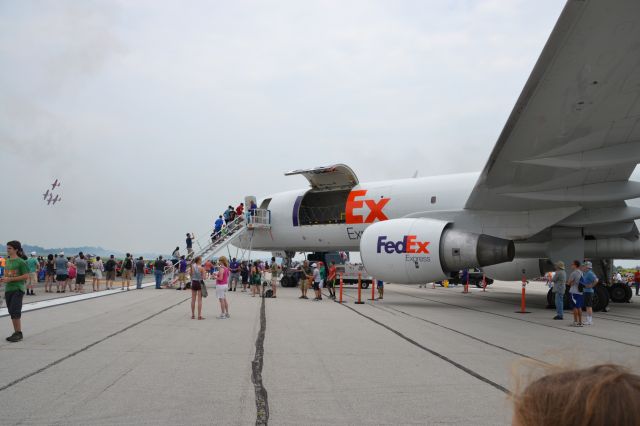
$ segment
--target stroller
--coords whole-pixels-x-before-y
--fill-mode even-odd
[[[266,288],[271,285],[270,284],[270,283],[266,281],[263,281],[262,284],[262,289],[261,293],[263,298],[272,298],[273,296],[273,290],[270,288]]]

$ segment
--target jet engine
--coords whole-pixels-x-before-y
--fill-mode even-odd
[[[523,276],[527,279],[537,278],[542,276],[549,272],[554,270],[554,264],[548,259],[543,259],[519,258],[509,262],[491,265],[483,268],[484,273],[489,277],[496,280],[509,281],[516,281],[521,280]]]
[[[418,218],[403,218],[374,223],[365,230],[360,240],[360,253],[365,269],[374,278],[395,283],[424,283],[448,278],[448,273],[465,268],[480,267],[513,260],[515,251],[513,241],[482,234],[477,234],[454,229],[450,223],[438,220]]]

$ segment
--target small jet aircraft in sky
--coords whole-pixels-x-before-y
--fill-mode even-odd
[[[54,198],[51,200],[53,205],[55,205],[57,201],[58,202],[62,200],[59,196],[60,195],[56,195],[55,198]]]
[[[49,194],[48,197],[49,198],[45,201],[47,201],[47,205],[50,205],[53,199],[53,194]]]
[[[49,195],[50,195],[50,191],[47,189],[47,190],[43,195],[42,193],[43,197],[43,200],[46,200]]]
[[[56,187],[60,187],[60,184],[57,178],[56,178],[54,182],[51,184],[52,188],[51,191],[55,190]]]

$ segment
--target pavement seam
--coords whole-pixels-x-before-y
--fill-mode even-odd
[[[191,297],[189,297],[164,309],[149,316],[107,336],[86,346],[50,363],[43,367],[35,371],[17,379],[0,388],[0,392],[1,392],[23,381],[47,370],[52,367],[89,349],[105,341],[157,316],[191,299]]]
[[[417,347],[435,356],[477,379],[510,396],[511,392],[500,384],[496,383],[465,366],[453,360],[442,354],[424,346],[400,332],[373,318],[361,312],[346,304],[341,304],[346,308],[382,327],[393,333]]]
[[[254,385],[257,415],[255,424],[258,426],[264,426],[268,425],[269,415],[268,394],[262,380],[262,373],[264,362],[264,343],[266,331],[266,309],[265,298],[262,297],[260,313],[260,329],[255,344],[256,350],[254,358],[252,362],[252,381]]]
[[[565,332],[572,333],[582,336],[618,343],[622,345],[640,348],[640,346],[632,343],[624,342],[619,340],[586,333],[581,333],[575,330],[567,329],[538,322],[515,317],[508,315],[492,312],[490,312],[467,306],[437,300],[426,297],[422,297],[410,294],[395,290],[392,291],[410,297],[418,299],[425,300],[445,305],[487,314],[511,319],[540,326],[554,329]]]

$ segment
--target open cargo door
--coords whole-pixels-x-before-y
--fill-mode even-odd
[[[343,189],[350,189],[359,184],[358,179],[353,170],[349,167],[343,164],[338,164],[329,166],[312,168],[313,169],[296,170],[285,173],[285,176],[297,175],[298,174],[303,175],[310,183],[312,190],[317,191],[327,191]]]

